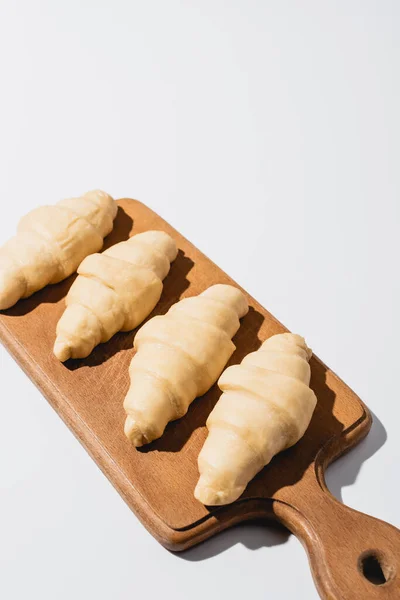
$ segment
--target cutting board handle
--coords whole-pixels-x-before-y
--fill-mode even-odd
[[[321,597],[328,600],[400,600],[400,530],[385,522],[354,510],[344,505],[331,495],[325,486],[318,487],[320,492],[308,495],[308,501],[300,498],[295,506],[279,502],[274,505],[274,513],[300,539],[307,550],[314,579]]]

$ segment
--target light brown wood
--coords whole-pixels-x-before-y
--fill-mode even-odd
[[[278,456],[253,480],[240,500],[227,507],[208,509],[195,500],[193,492],[197,479],[197,456],[206,435],[205,422],[220,393],[216,385],[203,397],[195,401],[184,418],[169,425],[163,437],[140,451],[132,447],[123,434],[124,413],[123,400],[129,384],[128,366],[133,354],[132,344],[135,332],[115,335],[108,343],[96,348],[88,359],[60,364],[52,354],[56,323],[64,308],[64,298],[74,277],[57,285],[48,287],[0,315],[0,339],[71,429],[138,517],[154,536],[170,550],[183,550],[238,522],[258,518],[277,518],[300,538],[307,549],[315,581],[321,596],[330,599],[400,599],[400,532],[393,526],[345,507],[331,496],[325,485],[324,472],[329,462],[353,446],[366,435],[371,425],[370,414],[358,397],[315,356],[311,361],[312,376],[311,385],[318,398],[318,404],[307,432],[298,444]],[[185,296],[198,294],[213,283],[235,283],[191,244],[158,216],[140,202],[124,199],[119,202],[119,210],[114,229],[106,241],[107,246],[127,238],[130,234],[160,228],[174,237],[180,250],[165,281],[161,301],[151,316],[165,312],[170,305]],[[286,329],[253,299],[248,296],[251,309],[234,339],[237,349],[229,364],[239,363],[245,354],[257,348],[268,337]],[[370,554],[376,556],[388,581],[382,585],[374,585],[362,573],[363,565],[375,560]]]

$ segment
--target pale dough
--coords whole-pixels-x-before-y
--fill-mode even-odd
[[[223,393],[207,420],[208,436],[198,458],[200,477],[195,490],[195,497],[205,505],[221,505],[231,503],[240,496],[252,478],[278,453],[294,444],[302,437],[310,422],[317,400],[309,386],[310,372],[309,360],[312,353],[301,336],[287,333],[273,336],[263,343],[258,351],[248,354],[239,365],[229,367],[220,378],[218,384]]]
[[[96,190],[87,193],[80,197],[63,200],[52,206],[43,206],[31,211],[20,220],[17,230],[17,234],[0,248],[0,310],[10,308],[21,298],[25,298],[49,284],[57,283],[71,275],[86,256],[101,249],[104,237],[112,230],[113,222],[117,212],[117,204],[107,193]]]
[[[240,327],[239,319],[248,312],[248,303],[242,292],[233,286],[218,284],[209,288],[198,296],[184,299],[172,306],[165,316],[155,316],[141,328],[135,337],[134,346],[137,351],[130,364],[131,385],[124,403],[126,413],[125,434],[135,446],[141,446],[161,436],[168,422],[180,418],[186,413],[191,402],[198,396],[205,394],[218,378],[233,352],[235,347],[231,339]]]
[[[161,231],[149,231],[132,236],[129,240],[114,245],[101,254],[93,254],[84,259],[77,270],[79,275],[71,287],[66,299],[66,309],[57,325],[54,353],[61,362],[71,358],[86,358],[97,344],[108,341],[116,332],[132,330],[140,324],[150,313],[159,301],[163,287],[162,281],[170,270],[170,262],[177,257],[177,248],[173,239],[167,234]]]

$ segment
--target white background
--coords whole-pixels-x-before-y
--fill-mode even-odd
[[[12,234],[20,216],[33,207],[100,186],[116,197],[136,197],[157,211],[232,276],[293,331],[303,334],[316,353],[361,396],[377,416],[368,439],[329,469],[328,484],[348,504],[399,526],[399,394],[400,278],[399,274],[400,178],[400,4],[395,1],[180,1],[2,1],[0,5],[0,242]],[[152,539],[50,407],[5,351],[1,348],[0,483],[0,596],[6,600],[29,598],[41,600],[163,598],[173,599],[317,598],[304,551],[296,539],[280,529],[257,525],[240,527],[179,556],[169,553]]]

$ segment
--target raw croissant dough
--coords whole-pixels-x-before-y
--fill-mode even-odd
[[[66,278],[74,272],[79,264],[87,255],[97,251],[103,246],[103,239],[112,229],[117,210],[117,206],[114,200],[104,192],[97,190],[86,193],[82,197],[63,200],[52,206],[43,206],[33,210],[23,217],[18,224],[17,234],[0,249],[0,310],[10,308],[21,298],[25,298],[49,284],[56,283]]]
[[[251,479],[271,460],[274,455],[296,443],[304,434],[310,422],[317,400],[313,391],[309,388],[310,370],[308,362],[312,355],[303,338],[294,334],[286,333],[273,336],[265,341],[258,351],[248,354],[239,365],[229,367],[221,376],[218,383],[223,393],[207,420],[208,436],[198,458],[200,477],[195,490],[195,497],[205,505],[223,505],[234,501],[240,496]]]
[[[96,345],[109,340],[116,332],[132,330],[147,317],[159,301],[163,287],[162,281],[170,270],[170,263],[177,257],[177,248],[173,239],[167,234],[161,231],[150,231],[133,236],[129,240],[114,245],[101,254],[93,254],[87,257],[78,268],[79,275],[71,287],[66,299],[66,309],[57,325],[54,353],[61,362],[71,358],[86,358]]]
[[[125,399],[124,406],[127,416],[125,426],[125,433],[135,446],[140,446],[160,437],[169,421],[180,418],[186,413],[191,402],[198,396],[205,394],[215,382],[235,349],[231,339],[240,327],[239,319],[247,313],[248,307],[245,297],[242,292],[233,286],[219,284],[211,287],[198,296],[184,299],[172,306],[166,315],[154,317],[141,328],[135,338],[134,346],[137,351],[131,362],[130,369],[131,386]]]

